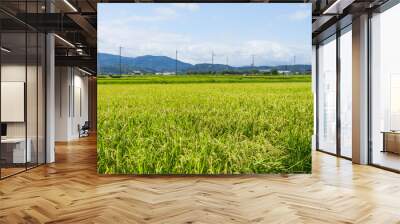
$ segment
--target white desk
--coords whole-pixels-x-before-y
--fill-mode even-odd
[[[400,154],[400,132],[398,131],[386,131],[380,133],[383,133],[383,148],[382,152],[389,152],[393,153]]]
[[[25,153],[25,138],[4,138],[6,139],[1,139],[1,143],[2,145],[13,146],[12,151],[13,151],[12,155],[13,153],[12,163],[20,163],[31,162],[31,148],[32,142],[30,138],[27,139],[27,149]]]

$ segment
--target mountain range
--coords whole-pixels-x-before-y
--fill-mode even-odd
[[[226,71],[239,72],[244,72],[258,70],[258,71],[283,70],[293,72],[311,72],[311,65],[302,64],[290,65],[266,66],[240,66],[236,67],[222,64],[211,64],[209,63],[193,64],[188,63],[178,60],[177,63],[175,59],[165,56],[158,56],[148,55],[136,57],[119,57],[121,56],[105,53],[98,53],[98,61],[100,74],[120,74],[120,63],[122,73],[130,73],[137,72],[150,73],[175,72],[177,67],[178,73],[195,73],[218,72]]]

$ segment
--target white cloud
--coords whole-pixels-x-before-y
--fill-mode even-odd
[[[173,9],[168,7],[158,7],[154,9],[155,14],[159,16],[164,17],[172,18],[177,16],[177,12]]]
[[[292,20],[302,20],[307,18],[310,17],[311,13],[311,11],[309,10],[299,10],[295,12],[288,17]]]
[[[297,55],[296,60],[301,63],[301,55],[303,55],[304,61],[308,61],[308,49],[301,49],[297,46],[290,46],[282,44],[278,42],[257,39],[240,42],[226,42],[203,40],[194,40],[191,36],[169,32],[164,32],[154,29],[125,29],[122,34],[119,26],[109,27],[99,26],[99,52],[104,52],[118,54],[119,45],[123,47],[123,56],[159,55],[164,55],[174,58],[176,49],[179,52],[178,59],[192,64],[201,63],[211,63],[211,53],[215,52],[214,63],[225,64],[228,56],[230,65],[236,66],[251,65],[252,55],[255,55],[255,65],[261,65],[287,63],[293,59],[293,55]]]
[[[243,40],[239,38],[226,38],[223,36],[213,38],[193,36],[189,33],[174,33],[169,29],[163,30],[155,21],[163,21],[175,19],[179,17],[179,13],[184,9],[191,10],[198,10],[198,4],[187,4],[178,3],[174,4],[161,5],[153,9],[148,14],[135,14],[127,16],[125,20],[100,20],[98,27],[98,46],[99,52],[104,52],[118,54],[119,46],[123,47],[123,55],[132,57],[144,55],[164,55],[174,58],[176,49],[179,51],[179,59],[193,64],[200,63],[211,63],[211,52],[215,53],[215,63],[225,64],[228,56],[229,64],[235,66],[250,65],[252,60],[252,55],[255,55],[255,61],[256,65],[263,65],[285,63],[293,60],[293,56],[296,55],[296,61],[299,62],[309,63],[311,49],[306,46],[299,46],[297,43],[292,46],[279,41],[271,41],[266,37]],[[291,15],[291,19],[303,19],[309,17],[309,13],[307,9],[302,9]]]
[[[190,11],[195,11],[199,10],[200,7],[199,4],[193,3],[173,3],[172,5],[178,8],[185,9],[186,9]]]
[[[135,22],[154,22],[171,20],[176,19],[179,15],[178,11],[184,9],[182,10],[196,11],[199,9],[199,5],[194,3],[175,3],[167,5],[166,5],[159,7],[154,8],[151,13],[144,15],[129,15],[125,20],[124,18],[124,23]]]
[[[130,16],[125,22],[153,22],[165,20],[167,20],[170,18],[163,16],[148,16],[132,15],[134,16]]]
[[[128,16],[122,20],[106,20],[103,24],[111,27],[111,26],[115,25],[117,26],[127,24],[134,22],[155,22],[171,20],[178,18],[178,14],[175,9],[174,9],[170,7],[158,7],[153,9],[151,13],[145,14],[133,14]]]

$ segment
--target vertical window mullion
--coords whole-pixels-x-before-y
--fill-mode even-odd
[[[368,135],[368,140],[367,138],[368,144],[368,157],[367,155],[368,164],[372,164],[373,162],[373,157],[372,136],[372,85],[371,78],[372,72],[372,66],[371,62],[372,50],[372,33],[371,27],[372,13],[370,10],[368,13],[368,22],[367,28],[368,26],[367,35],[367,45],[368,49],[367,58],[367,67],[368,65],[367,74],[367,81],[368,85],[367,94],[368,109],[367,113],[368,125],[367,123]]]
[[[36,166],[40,165],[39,164],[39,33],[37,30],[36,35],[36,79]],[[36,3],[36,13],[39,13],[39,1],[37,0]]]
[[[48,35],[47,30],[44,34],[44,57],[43,55],[44,61],[44,137],[43,135],[44,141],[44,163],[47,163],[47,144],[48,146],[47,137],[47,123],[48,125],[47,118],[47,80],[48,76],[47,59],[48,61],[47,54],[47,45],[49,41],[48,40]],[[49,2],[47,0],[44,2],[45,6],[45,13],[48,13]],[[43,78],[43,74],[42,72],[42,76]]]
[[[25,100],[24,101],[24,110],[25,130],[25,170],[27,170],[27,151],[28,147],[27,136],[27,130],[28,132],[27,126],[28,122],[27,115],[27,84],[28,78],[27,80],[28,68],[28,26],[25,22],[25,85],[24,92],[25,90],[24,96]],[[28,14],[27,7],[28,1],[26,0],[25,3],[25,21],[27,21],[27,12]]]
[[[316,107],[315,105],[316,111],[316,148],[318,151],[319,147],[319,102],[320,104],[319,99],[319,44],[317,44],[316,47],[316,69],[315,67],[316,75],[316,101],[315,99]]]
[[[2,111],[1,102],[1,89],[2,75],[2,71],[1,73],[2,67],[2,53],[0,50],[0,124],[2,124],[1,119],[1,109]],[[2,33],[1,29],[2,23],[0,23],[0,47],[2,47]],[[2,168],[1,159],[0,161],[0,179],[2,179],[2,175],[1,170],[2,172]],[[3,144],[0,144],[0,159],[1,157],[2,148],[1,145]]]
[[[338,29],[336,33],[336,152],[337,156],[341,156],[341,119],[340,114],[341,110],[340,105],[341,101],[340,96],[341,73],[340,58],[340,39],[341,33],[339,29],[340,28],[336,28]]]

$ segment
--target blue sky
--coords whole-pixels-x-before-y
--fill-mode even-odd
[[[212,51],[215,55],[214,62],[236,66],[250,65],[254,54],[255,65],[271,65],[292,63],[296,56],[296,63],[305,63],[310,64],[311,52],[311,4],[269,4],[263,3],[237,4],[206,4],[184,3],[168,4],[152,3],[132,4],[128,3],[112,4],[103,3],[98,5],[98,46],[99,52],[118,54],[119,46],[123,47],[122,52],[123,56],[163,55],[175,58],[175,51],[178,50],[178,58],[189,63],[210,63]]]

